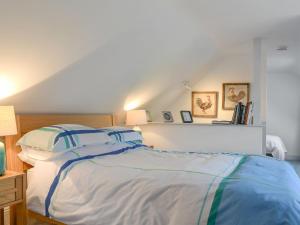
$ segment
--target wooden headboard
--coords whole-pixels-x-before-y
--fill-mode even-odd
[[[57,124],[79,124],[88,126],[96,128],[111,126],[114,124],[113,120],[113,116],[110,114],[30,114],[22,115],[16,115],[16,120],[18,133],[14,136],[8,136],[5,138],[7,161],[7,169],[21,172],[33,167],[23,162],[18,158],[17,154],[21,151],[20,147],[16,147],[16,143],[20,137],[26,133],[35,129],[40,128],[46,126]]]

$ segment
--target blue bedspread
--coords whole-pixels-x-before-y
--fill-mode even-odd
[[[244,161],[240,165],[231,175],[224,179],[217,190],[210,214],[208,225],[300,225],[300,180],[293,168],[286,162],[275,160],[270,158],[255,156],[247,156]]]

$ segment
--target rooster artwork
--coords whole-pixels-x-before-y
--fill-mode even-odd
[[[227,83],[223,84],[223,109],[227,110],[231,110],[234,109],[235,105],[241,102],[245,105],[246,105],[249,100],[249,83]]]
[[[229,88],[228,95],[227,99],[228,98],[231,101],[235,103],[239,103],[246,95],[245,91],[241,90],[240,90],[237,95],[235,92],[235,88],[231,87],[233,88]]]
[[[207,97],[207,100],[206,101],[201,99],[202,98],[198,98],[197,97],[196,102],[198,106],[202,111],[202,112],[206,114],[207,113],[206,110],[210,109],[212,106],[211,100],[209,95],[205,96]]]
[[[194,117],[212,118],[216,118],[217,116],[217,108],[218,96],[218,92],[193,92],[192,95],[192,113]]]

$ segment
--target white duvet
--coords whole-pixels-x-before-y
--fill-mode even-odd
[[[222,178],[229,175],[236,167],[241,159],[240,155],[162,152],[143,147],[116,155],[110,155],[82,161],[73,164],[65,170],[53,195],[49,210],[51,217],[67,224],[103,225],[189,225],[206,224],[207,222],[215,192]],[[64,154],[60,160],[37,162],[30,174],[27,192],[28,208],[41,214],[45,214],[45,200],[50,187],[62,164],[71,159],[86,155],[93,155],[105,152],[110,152],[128,146],[125,144],[118,144],[114,145],[106,145],[82,148],[75,151]]]

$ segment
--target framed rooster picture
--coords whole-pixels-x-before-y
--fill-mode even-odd
[[[218,112],[218,92],[192,92],[192,114],[194,117],[209,118],[217,118]]]
[[[249,100],[250,84],[248,83],[223,83],[223,95],[222,108],[225,110],[234,110],[235,106],[240,102],[242,102],[245,106]]]

